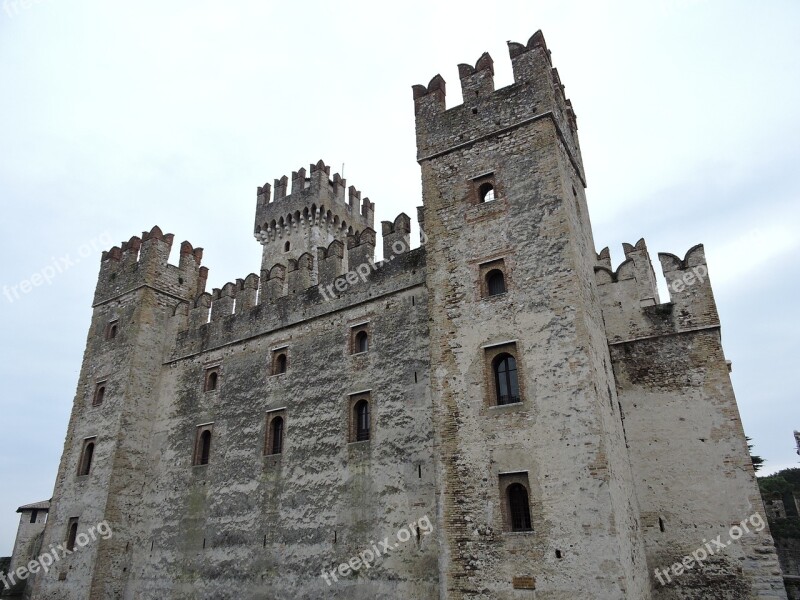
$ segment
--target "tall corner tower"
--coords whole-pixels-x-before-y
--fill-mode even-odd
[[[196,297],[204,291],[208,270],[200,265],[203,250],[183,241],[178,266],[167,264],[174,237],[155,228],[103,253],[94,299],[90,328],[43,541],[42,548],[81,545],[82,539],[91,541],[78,552],[67,554],[51,569],[36,576],[32,598],[68,600],[122,598],[128,578],[132,575],[129,565],[134,549],[144,547],[150,538],[145,531],[146,507],[142,499],[150,484],[150,467],[156,462],[151,453],[151,437],[159,408],[157,388],[163,362]],[[97,533],[100,524],[105,522],[113,534],[100,537]]]
[[[442,588],[446,598],[513,598],[517,590],[536,590],[550,597],[650,598],[642,540],[637,529],[638,512],[594,276],[595,252],[584,192],[585,182],[575,116],[540,31],[525,44],[509,43],[515,83],[495,91],[491,56],[483,54],[475,65],[458,65],[464,104],[446,109],[444,79],[437,74],[428,86],[414,85],[417,148],[422,177],[430,316],[431,378],[439,478]]]

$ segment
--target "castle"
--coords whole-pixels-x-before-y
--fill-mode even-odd
[[[374,204],[321,161],[258,189],[254,233],[263,248],[261,270],[207,293],[201,249],[183,241],[177,266],[167,263],[174,238],[157,227],[103,253],[84,359],[51,505],[36,551],[73,549],[28,579],[24,595],[39,600],[229,598],[487,600],[786,598],[721,344],[720,325],[702,246],[658,256],[671,296],[661,303],[646,243],[624,244],[625,261],[614,270],[607,248],[596,254],[589,217],[576,117],[540,31],[525,44],[508,43],[515,83],[495,90],[491,56],[458,66],[464,104],[447,109],[443,77],[412,87],[424,205],[417,212],[424,243],[412,249],[408,215],[381,224],[383,261],[375,264]],[[104,523],[114,535],[89,536]]]

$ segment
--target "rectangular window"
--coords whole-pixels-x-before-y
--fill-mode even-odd
[[[201,466],[209,464],[212,439],[213,423],[197,426],[196,433],[193,463],[194,466]]]

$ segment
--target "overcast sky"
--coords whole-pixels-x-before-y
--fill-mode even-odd
[[[205,248],[204,264],[210,267],[209,290],[260,269],[260,247],[252,235],[256,187],[322,158],[377,204],[376,221],[393,219],[401,210],[414,217],[421,198],[419,167],[415,162],[412,86],[440,72],[448,83],[448,107],[460,103],[457,63],[474,63],[485,50],[495,59],[497,88],[512,83],[506,40],[523,42],[541,27],[576,111],[588,185],[587,191],[597,248],[610,245],[615,266],[623,259],[621,244],[645,237],[653,259],[660,250],[682,256],[694,244],[704,242],[744,428],[770,471],[798,465],[791,431],[800,426],[795,389],[800,328],[797,319],[800,133],[800,3],[683,0],[643,2],[507,2],[289,3],[188,0],[120,2],[77,0],[0,0],[0,287],[0,374],[4,389],[0,401],[0,555],[10,555],[17,524],[17,506],[51,497],[82,358],[101,250],[157,225],[176,235],[173,258],[182,239]],[[11,287],[55,269],[53,281],[13,294]]]

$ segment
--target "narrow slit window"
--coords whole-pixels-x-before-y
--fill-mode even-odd
[[[78,476],[85,476],[90,474],[94,456],[96,442],[96,438],[90,438],[85,440],[83,446],[79,462]]]
[[[286,353],[282,352],[275,357],[275,361],[273,370],[273,374],[277,375],[286,373],[288,364],[287,359]]]
[[[198,466],[208,465],[210,460],[210,455],[212,439],[212,428],[211,424],[206,426],[198,427],[196,436],[194,456],[193,465]]]
[[[101,382],[96,385],[95,391],[92,402],[93,406],[98,406],[102,404],[104,400],[106,389],[106,382]]]
[[[371,431],[370,412],[369,400],[363,399],[355,403],[353,410],[353,422],[354,428],[353,441],[359,442],[369,440]]]
[[[68,526],[68,530],[66,544],[66,549],[69,551],[74,551],[78,532],[78,518],[70,518]]]
[[[273,419],[271,425],[271,436],[270,453],[274,455],[283,453],[284,420],[282,416],[278,416]]]

